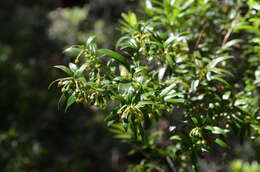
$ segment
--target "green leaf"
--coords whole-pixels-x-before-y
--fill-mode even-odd
[[[224,95],[223,93],[222,99],[224,100],[228,100],[231,94],[231,91],[227,91],[227,93],[226,91]]]
[[[260,68],[259,66],[255,72],[255,83],[259,85],[260,81]]]
[[[219,63],[228,59],[229,59],[233,58],[229,56],[225,57],[219,57],[215,59],[208,64],[208,68],[213,68],[214,67]]]
[[[184,103],[185,101],[185,99],[180,99],[182,98],[176,99],[178,98],[174,99],[176,98],[169,98],[171,99],[167,99],[163,100],[166,102],[173,103]]]
[[[219,134],[226,135],[229,131],[230,130],[220,128],[216,126],[206,126],[205,129],[209,130],[214,134]]]
[[[165,46],[166,46],[172,43],[176,38],[173,34],[171,34],[168,39],[164,42]]]
[[[191,118],[194,124],[197,125],[198,125],[198,121],[197,118],[193,117]]]
[[[215,141],[215,143],[222,147],[227,148],[229,147],[224,141],[218,138],[216,138]]]
[[[247,32],[258,33],[259,31],[259,29],[253,26],[249,25],[240,25],[236,27],[235,30],[236,31],[242,30],[246,30]]]
[[[233,77],[234,75],[230,72],[224,69],[220,68],[212,67],[214,68],[209,68],[208,71],[216,73],[216,74],[220,74],[221,75],[226,74]]]
[[[67,104],[65,109],[65,113],[69,107],[76,102],[76,97],[74,92],[69,98],[68,97]]]
[[[136,13],[130,12],[126,14],[124,13],[123,12],[122,16],[126,22],[128,22],[131,26],[135,26],[137,23],[137,18],[135,14]]]
[[[153,7],[153,6],[150,0],[146,0],[145,3],[147,9],[152,9]]]
[[[175,82],[174,84],[172,84],[161,91],[160,96],[165,96],[176,86]]]
[[[247,100],[245,99],[237,99],[234,103],[235,107],[236,106],[246,105],[247,104]]]
[[[212,76],[210,76],[210,80],[216,80],[221,82],[225,84],[230,87],[230,85],[227,81],[220,77],[216,75]]]
[[[69,63],[69,67],[71,71],[76,72],[77,68],[78,69],[76,65],[73,63]]]
[[[91,36],[87,39],[86,44],[86,45],[91,44],[95,38],[95,36]]]
[[[248,4],[250,7],[255,9],[256,10],[260,10],[260,3],[254,0],[249,0],[248,3]]]
[[[158,78],[160,82],[163,78],[167,69],[166,65],[165,67],[160,68],[158,74]]]
[[[132,95],[134,93],[134,89],[131,84],[132,83],[120,83],[119,82],[118,87],[119,94],[128,95]]]
[[[168,64],[171,68],[174,63],[173,60],[171,56],[167,54],[166,57],[167,64]]]
[[[111,121],[117,119],[118,119],[119,115],[115,113],[112,113],[108,115],[104,120],[106,122]]]
[[[226,49],[236,45],[241,42],[243,41],[239,39],[235,39],[230,41],[229,41],[225,44],[224,45],[222,48],[222,49]]]
[[[73,71],[67,67],[65,66],[59,65],[58,65],[54,66],[54,67],[59,69],[65,72],[67,75],[72,76],[73,76]]]
[[[71,47],[70,47],[66,49],[63,51],[66,55],[71,56],[76,56],[83,50],[81,48],[77,48],[73,46]]]
[[[198,85],[199,87],[199,82],[201,81],[198,80],[193,80],[191,84],[191,92],[196,92]]]
[[[152,101],[141,101],[137,103],[139,104],[136,105],[137,108],[144,107],[146,105],[152,105],[156,103]]]
[[[84,63],[86,64],[83,64],[80,68],[76,70],[75,75],[76,76],[81,76],[84,71],[88,65],[89,64]]]
[[[128,70],[122,65],[119,65],[120,76],[124,78],[129,78],[130,74]]]
[[[180,136],[172,136],[171,135],[170,140],[176,140],[181,141],[182,140]]]
[[[107,49],[99,49],[98,52],[99,53],[106,55],[113,58],[114,59],[123,65],[130,71],[130,67],[126,59],[120,54],[114,51]]]
[[[63,79],[57,79],[53,81],[49,84],[48,89],[50,89],[54,83],[55,83]]]
[[[58,102],[58,109],[60,109],[60,107],[64,105],[66,101],[66,97],[65,94],[62,94]]]

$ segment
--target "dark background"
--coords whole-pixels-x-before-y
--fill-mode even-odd
[[[72,59],[62,55],[63,47],[82,42],[76,38],[95,34],[99,31],[97,38],[99,45],[109,47],[113,44],[116,38],[114,33],[121,12],[133,9],[137,2],[124,0],[15,0],[0,1],[0,75],[1,79],[0,84],[0,171],[5,172],[42,171],[46,172],[59,171],[124,171],[128,162],[126,155],[127,149],[114,139],[103,122],[103,114],[93,109],[79,105],[75,105],[65,114],[63,109],[59,110],[57,104],[60,94],[59,90],[54,87],[48,91],[48,84],[63,74],[51,67],[55,64],[65,64]],[[62,11],[65,7],[69,16],[75,9],[83,16],[79,23],[73,23],[74,18],[64,18]],[[54,28],[60,26],[59,21],[64,24],[63,28]],[[57,30],[52,34],[52,29]]]

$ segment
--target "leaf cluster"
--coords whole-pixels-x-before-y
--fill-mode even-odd
[[[118,138],[136,146],[130,154],[141,153],[144,157],[144,161],[132,168],[132,171],[163,171],[181,169],[188,169],[191,163],[194,170],[198,172],[197,161],[200,154],[214,150],[217,145],[228,149],[231,145],[225,141],[230,134],[239,135],[242,141],[246,136],[259,135],[259,104],[258,87],[260,81],[258,63],[259,65],[259,3],[253,0],[246,3],[242,1],[227,3],[214,0],[191,0],[187,1],[177,0],[146,0],[144,10],[145,18],[139,17],[133,12],[122,14],[121,26],[120,30],[122,34],[116,45],[115,50],[105,49],[99,49],[94,42],[94,38],[90,36],[85,45],[74,45],[64,51],[68,54],[75,56],[75,62],[65,66],[54,66],[65,72],[69,76],[55,81],[61,89],[62,94],[60,104],[66,103],[66,109],[74,103],[83,103],[106,109],[110,112],[105,121]],[[241,76],[242,80],[233,80],[240,76],[235,69],[238,58],[247,63],[247,74]],[[164,130],[157,126],[163,118],[167,118],[170,124]],[[250,36],[229,36],[234,32],[250,32]],[[241,9],[244,5],[249,8],[246,14],[242,14]],[[245,59],[244,55],[250,55],[250,59]],[[236,51],[242,52],[237,56]],[[242,44],[246,48],[239,48]],[[251,61],[258,62],[257,65]]]

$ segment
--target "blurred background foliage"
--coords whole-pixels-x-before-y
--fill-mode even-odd
[[[126,148],[120,147],[109,132],[104,127],[102,114],[93,116],[97,113],[95,109],[76,107],[65,113],[57,108],[57,103],[58,91],[54,89],[48,91],[48,86],[51,80],[62,74],[52,69],[53,64],[66,63],[69,59],[61,53],[63,46],[85,41],[84,39],[90,35],[96,34],[100,45],[109,47],[116,38],[115,29],[116,23],[120,16],[120,13],[134,7],[135,2],[116,0],[95,0],[89,1],[69,0],[65,1],[57,0],[40,0],[36,1],[32,0],[0,1],[0,19],[1,23],[0,32],[0,73],[1,77],[0,88],[0,107],[1,111],[0,132],[0,172],[45,171],[121,171],[125,169],[126,159],[121,163],[121,153]]]
[[[100,47],[111,48],[119,36],[118,23],[122,13],[131,10],[138,10],[139,6],[144,5],[144,1],[128,0],[25,0],[0,1],[0,73],[1,77],[0,86],[0,109],[1,114],[0,127],[0,172],[26,172],[31,171],[35,172],[82,171],[118,171],[125,171],[129,163],[139,161],[138,157],[127,157],[128,148],[113,138],[111,133],[107,131],[103,122],[104,113],[90,107],[75,106],[65,113],[57,108],[59,90],[47,89],[49,83],[63,74],[51,69],[52,65],[68,63],[71,59],[60,53],[63,48],[72,44],[85,42],[86,38],[92,35],[96,35],[96,40]],[[238,143],[236,147],[228,152],[235,159],[227,170],[249,172],[259,171],[260,141],[256,139],[242,144]],[[200,166],[206,171],[218,169],[218,163],[201,161]]]

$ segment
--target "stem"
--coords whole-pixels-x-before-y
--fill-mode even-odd
[[[157,166],[155,166],[156,170],[160,172],[166,172],[164,170]]]
[[[196,50],[197,49],[202,38],[202,35],[208,25],[209,24],[205,24],[201,32],[200,33],[195,45]]]
[[[228,40],[230,36],[233,31],[233,30],[236,25],[236,21],[238,17],[238,14],[232,22],[230,27],[223,40],[222,45],[223,47]]]
[[[178,172],[178,171],[175,167],[172,160],[168,155],[166,158],[166,160],[170,167],[172,172]]]
[[[239,9],[241,4],[239,0],[237,7],[236,8],[236,14],[234,19],[231,24],[229,29],[224,38],[222,44],[223,47],[228,40],[230,36],[233,31],[234,27],[236,26],[236,22],[240,16],[240,14],[238,12]]]

